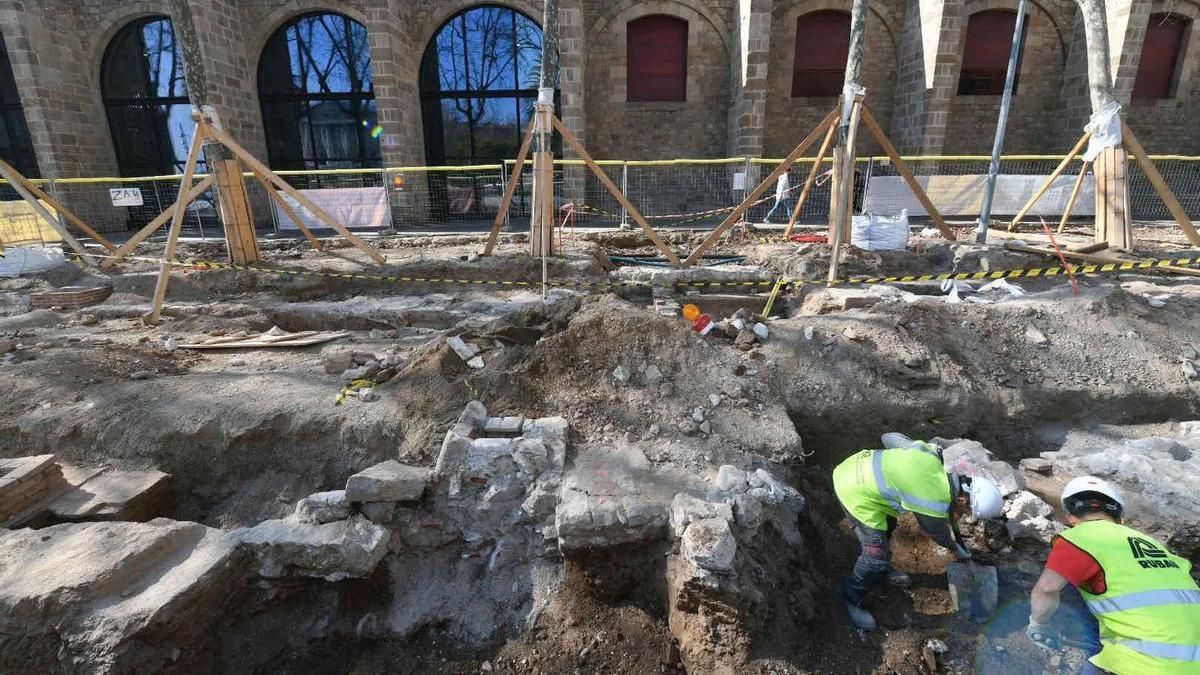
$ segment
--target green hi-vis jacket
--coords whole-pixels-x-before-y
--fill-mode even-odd
[[[1121,675],[1200,675],[1200,589],[1190,575],[1190,561],[1172,554],[1156,540],[1131,528],[1106,520],[1083,522],[1065,531],[1061,536],[1093,557],[1104,571],[1106,591],[1098,595],[1079,588],[1089,610],[1097,617],[1103,649],[1090,660],[1099,668]]]
[[[895,517],[904,512],[911,512],[937,518],[948,518],[952,499],[949,482],[942,461],[935,446],[916,440],[911,447],[880,450],[864,450],[849,457],[836,467],[833,473],[835,491],[841,503],[857,520],[874,529],[886,530],[888,516]]]

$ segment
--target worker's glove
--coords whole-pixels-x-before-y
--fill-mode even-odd
[[[956,542],[954,552],[957,560],[961,562],[969,562],[972,558],[972,554],[964,545]]]
[[[1061,636],[1056,629],[1048,625],[1035,622],[1031,616],[1026,632],[1027,636],[1032,643],[1040,648],[1048,650],[1058,650],[1061,646]]]

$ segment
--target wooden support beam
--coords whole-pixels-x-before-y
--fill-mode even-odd
[[[797,161],[810,146],[827,131],[828,126],[835,123],[840,112],[840,107],[831,111],[825,117],[776,169],[753,190],[689,256],[684,262],[685,266],[693,265],[731,228],[765,191],[772,184]]]
[[[830,124],[818,152],[812,168],[809,173],[790,219],[784,233],[785,240],[790,238],[803,206],[815,182],[817,176],[831,144],[836,133],[837,125]]]
[[[511,173],[496,217],[481,255],[486,256],[491,255],[497,242],[500,231],[508,214],[519,180],[524,168],[524,164],[529,154],[535,123],[531,120],[517,155],[513,169]]]
[[[273,172],[265,165],[247,151],[226,132],[210,125],[208,131],[214,139],[226,146],[231,151],[254,172],[263,174],[280,190],[290,196],[321,221],[336,231],[354,246],[369,256],[379,265],[387,264],[385,258],[338,222],[327,213]]]
[[[863,108],[862,97],[856,97],[852,103],[844,145],[835,150],[834,173],[835,179],[833,187],[835,198],[832,205],[832,213],[829,225],[829,241],[831,245],[831,256],[827,279],[831,283],[837,280],[840,263],[840,256],[843,246],[850,238],[853,211],[854,177],[856,157],[856,141],[858,128]]]
[[[110,268],[126,256],[139,244],[157,230],[172,217],[175,207],[174,205],[162,212],[135,234],[114,252],[112,256],[101,263],[101,269]],[[208,175],[189,190],[185,198],[185,206],[190,203],[210,188],[214,181],[213,175]]]
[[[1079,174],[1074,184],[1057,229],[1057,233],[1062,233],[1069,219],[1087,174],[1090,168],[1091,163],[1085,160],[1081,166]]]
[[[153,298],[150,312],[142,318],[145,325],[157,325],[160,319],[162,307],[168,287],[171,269],[175,254],[176,246],[188,202],[187,197],[198,160],[202,144],[210,125],[200,122],[195,128],[192,141],[171,219],[171,223]]]
[[[299,229],[315,250],[322,251],[324,247],[291,206],[274,188],[266,177],[256,172],[251,172],[262,186],[270,198]]]
[[[1190,218],[1184,210],[1147,154],[1145,149],[1130,128],[1122,122],[1122,131],[1124,141],[1140,166],[1151,182],[1160,198],[1167,207],[1193,246],[1200,247],[1200,234],[1193,225]]]
[[[97,263],[81,244],[46,208],[32,193],[20,179],[19,174],[5,162],[0,168],[0,176],[7,180],[23,199],[30,204],[36,214],[45,220],[79,256],[84,263],[93,267],[97,267]]]
[[[45,202],[58,213],[62,215],[78,229],[101,245],[107,250],[111,252],[115,250],[115,246],[108,240],[93,229],[85,222],[47,193],[35,185],[26,177],[21,174],[0,158],[0,163],[5,167],[38,199]]]
[[[630,215],[663,255],[676,267],[680,264],[679,258],[654,229],[649,224],[638,210],[612,181],[604,170],[596,163],[579,142],[575,136],[553,113],[550,118],[552,124],[575,151],[602,184]]]
[[[222,223],[231,262],[240,265],[252,264],[261,260],[252,214],[246,192],[240,165],[237,159],[215,159],[209,162],[216,178],[217,194]]]
[[[1092,242],[1091,243],[1071,245],[1065,248],[1071,252],[1084,254],[1095,253],[1109,248],[1107,242]]]
[[[1068,165],[1087,143],[1093,134],[1089,131],[1084,134],[1053,171],[1035,194],[1019,211],[1010,222],[1007,229],[1011,232],[1016,226],[1049,189],[1053,183],[1063,172]]]
[[[910,189],[924,208],[929,216],[945,239],[953,241],[956,237],[945,221],[943,217],[929,198],[926,192],[917,181],[907,165],[866,106],[863,106],[862,119],[868,130],[882,148]]]
[[[1132,224],[1130,220],[1127,176],[1128,156],[1124,147],[1110,147],[1103,149],[1095,159],[1093,171],[1099,183],[1103,184],[1103,190],[1097,190],[1095,240],[1107,243],[1110,248],[1130,250],[1133,246]]]

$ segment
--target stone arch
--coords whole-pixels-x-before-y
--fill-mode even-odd
[[[596,33],[609,30],[616,26],[624,27],[628,22],[648,15],[661,14],[687,20],[690,24],[695,21],[701,21],[708,25],[721,39],[727,59],[731,51],[730,38],[727,27],[709,8],[679,0],[657,0],[650,2],[634,0],[626,0],[594,21],[591,31]]]
[[[963,15],[963,24],[960,39],[960,53],[963,39],[965,39],[967,23],[971,15],[987,10],[1004,9],[1016,12],[1019,4],[1019,0],[969,0],[964,4]],[[1057,37],[1061,56],[1062,66],[1065,67],[1068,50],[1068,37],[1065,33],[1061,21],[1043,3],[1036,0],[1030,0],[1028,6],[1040,12],[1049,22]],[[1033,12],[1026,12],[1032,18]]]
[[[494,6],[503,7],[521,13],[541,27],[543,18],[541,5],[533,0],[497,0],[493,1],[483,0],[451,0],[453,1],[440,3],[436,12],[422,27],[420,38],[415,45],[422,52],[449,20],[463,12],[480,6]]]
[[[100,90],[100,79],[104,56],[109,46],[120,31],[129,24],[147,17],[159,17],[172,19],[161,1],[154,0],[136,0],[138,1],[121,4],[119,14],[103,16],[100,26],[100,30],[87,33],[91,41],[83,52],[90,55],[88,62],[89,85],[93,90],[93,96],[98,106],[102,107],[102,96]]]
[[[299,16],[318,13],[328,13],[346,16],[364,26],[368,26],[368,18],[365,13],[354,7],[341,3],[337,4],[329,2],[312,2],[306,0],[302,2],[290,2],[276,8],[265,14],[261,23],[263,27],[254,33],[248,53],[254,60],[254,68],[256,72],[264,50],[269,39],[286,24]]]

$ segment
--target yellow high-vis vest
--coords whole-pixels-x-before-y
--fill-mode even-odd
[[[911,447],[880,450],[864,450],[849,457],[836,467],[833,474],[835,492],[839,500],[854,518],[873,529],[887,530],[887,517],[896,517],[908,511],[934,517],[948,518],[951,504],[950,484],[936,446],[916,440]]]
[[[1084,521],[1059,535],[1092,556],[1103,569],[1106,585],[1105,593],[1096,595],[1081,587],[1080,592],[1099,624],[1102,651],[1090,659],[1097,667],[1121,675],[1200,675],[1200,588],[1190,575],[1191,562],[1172,554],[1158,541],[1134,529],[1106,520]]]

